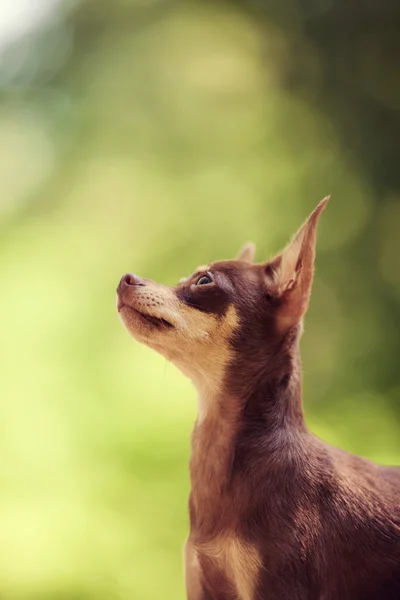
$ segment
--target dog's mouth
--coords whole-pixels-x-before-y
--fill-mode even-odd
[[[127,304],[120,300],[118,302],[118,313],[123,309],[127,309],[131,311],[137,315],[143,320],[155,327],[159,329],[162,328],[172,328],[175,326],[165,319],[160,317],[156,317],[143,312]]]

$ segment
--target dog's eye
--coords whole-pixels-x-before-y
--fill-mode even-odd
[[[213,283],[213,281],[211,277],[207,275],[204,275],[197,281],[196,286],[205,285]]]

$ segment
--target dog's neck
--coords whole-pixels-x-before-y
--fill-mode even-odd
[[[252,374],[251,385],[226,387],[226,391],[221,393],[207,386],[206,382],[197,383],[199,395],[199,417],[192,435],[191,478],[191,519],[197,526],[212,529],[223,520],[224,506],[227,498],[231,498],[234,491],[234,476],[240,473],[240,466],[259,459],[268,460],[272,453],[284,455],[284,450],[295,438],[299,439],[306,431],[302,409],[300,360],[297,335],[281,356],[283,362],[278,369],[276,365]],[[235,378],[243,379],[244,373],[235,368]],[[245,374],[249,378],[249,369]],[[238,462],[239,454],[242,458]]]
[[[197,422],[192,434],[192,450],[190,466],[191,476],[191,508],[192,526],[195,518],[200,526],[214,517],[216,507],[221,503],[229,488],[231,478],[234,455],[234,440],[237,434],[240,421],[238,408],[229,409],[223,414],[221,398],[213,398],[218,405],[212,410],[207,412],[202,420]],[[210,397],[205,400],[200,398],[200,405],[210,401]]]

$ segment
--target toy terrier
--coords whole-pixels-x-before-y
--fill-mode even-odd
[[[312,434],[306,426],[302,405],[302,383],[299,347],[303,319],[309,303],[314,271],[317,223],[327,203],[327,197],[320,203],[283,252],[267,262],[255,263],[255,247],[248,243],[235,260],[219,261],[200,267],[189,277],[182,279],[176,287],[168,287],[132,274],[123,275],[117,290],[117,308],[124,325],[135,338],[163,355],[193,381],[198,393],[198,416],[193,433],[190,465],[191,491],[189,503],[190,531],[185,547],[185,580],[188,600],[400,600],[400,468],[381,466],[328,445]]]

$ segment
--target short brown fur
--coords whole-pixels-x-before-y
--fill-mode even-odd
[[[248,243],[235,261],[221,261],[202,267],[173,289],[132,275],[123,276],[118,287],[118,310],[125,325],[134,337],[166,356],[194,381],[199,394],[199,415],[192,437],[190,515],[190,533],[185,549],[187,595],[189,600],[400,600],[400,468],[383,467],[325,444],[308,430],[303,416],[299,348],[303,316],[307,310],[313,277],[317,223],[326,203],[326,198],[318,206],[284,251],[270,262],[254,264],[255,247]]]

